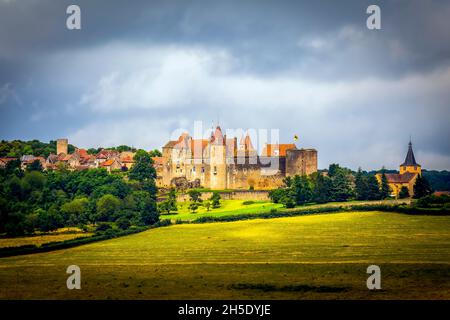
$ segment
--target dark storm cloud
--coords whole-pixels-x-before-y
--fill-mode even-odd
[[[372,1],[108,1],[0,0],[0,86],[1,138],[49,139],[61,135],[71,136],[80,144],[129,142],[157,148],[175,127],[191,125],[197,119],[208,121],[220,117],[224,126],[280,128],[284,140],[301,131],[303,142],[320,150],[321,167],[335,161],[351,166],[375,167],[383,165],[394,166],[401,160],[409,134],[413,134],[418,152],[430,167],[450,168],[450,155],[448,115],[450,97],[445,85],[450,84],[450,5],[448,1],[375,1],[382,9],[382,31],[370,31],[365,27],[366,9]],[[80,5],[82,12],[82,31],[68,31],[65,27],[66,7],[74,3]],[[387,153],[385,163],[379,163],[379,153]],[[108,131],[99,141],[95,132]]]

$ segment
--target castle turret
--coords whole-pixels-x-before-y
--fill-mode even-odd
[[[410,140],[408,147],[408,151],[404,162],[400,166],[400,174],[406,173],[407,172],[421,174],[421,166],[416,162],[412,147],[412,144]]]
[[[292,149],[286,150],[286,176],[303,175],[309,175],[317,171],[318,162],[317,155],[317,150],[313,149],[298,149]]]
[[[68,153],[68,139],[57,139],[56,151],[57,155],[61,154],[62,153],[67,155]]]
[[[211,137],[210,150],[210,189],[227,189],[227,175],[226,152],[226,145],[225,143],[226,139],[223,135],[220,127],[218,125]]]

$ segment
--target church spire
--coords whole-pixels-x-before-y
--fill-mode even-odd
[[[403,166],[418,166],[417,161],[416,163],[415,157],[413,152],[411,138],[408,145],[408,150],[404,163],[400,165]]]

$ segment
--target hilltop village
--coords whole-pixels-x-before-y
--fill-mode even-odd
[[[228,137],[222,133],[222,129],[218,125],[208,139],[193,139],[188,133],[184,133],[176,140],[167,142],[162,148],[162,156],[152,157],[157,174],[156,184],[160,187],[178,186],[191,187],[203,187],[213,189],[271,189],[282,186],[284,177],[298,175],[308,175],[317,171],[317,151],[313,149],[298,149],[294,143],[286,144],[266,144],[259,155],[248,134],[239,138],[239,144],[237,137]],[[105,168],[108,172],[119,171],[127,171],[133,166],[135,153],[131,151],[101,150],[96,154],[89,154],[86,149],[77,149],[72,153],[68,152],[68,139],[58,139],[56,143],[56,154],[50,154],[47,158],[30,155],[24,155],[20,158],[23,169],[38,159],[44,170],[53,170],[63,167],[73,170],[85,170],[95,168]],[[1,167],[15,158],[0,158]]]
[[[208,139],[195,139],[186,132],[181,134],[178,139],[169,141],[162,147],[162,153],[157,152],[158,156],[152,157],[157,176],[156,183],[157,187],[167,188],[172,186],[183,189],[200,187],[216,190],[232,189],[237,190],[272,190],[282,186],[286,177],[309,175],[318,172],[318,163],[317,150],[312,148],[298,148],[294,143],[278,144],[265,144],[260,153],[254,147],[249,134],[245,134],[240,137],[227,137],[218,125]],[[56,153],[52,153],[45,157],[26,154],[19,158],[23,170],[38,160],[43,170],[56,170],[60,168],[64,168],[74,171],[103,168],[109,173],[128,171],[134,164],[135,152],[104,149],[99,149],[94,153],[85,149],[75,148],[73,152],[69,153],[69,139],[57,139],[56,144]],[[411,142],[409,142],[407,154],[404,161],[399,167],[399,173],[385,173],[385,177],[390,188],[390,195],[395,198],[399,197],[402,189],[406,189],[410,195],[414,194],[414,186],[417,179],[422,173],[421,165],[416,162]],[[1,157],[0,162],[0,168],[5,166],[10,161],[19,159],[14,157]],[[383,174],[377,173],[376,178],[381,186]],[[321,170],[321,175],[327,175],[327,170]]]

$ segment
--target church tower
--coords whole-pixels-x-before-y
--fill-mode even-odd
[[[400,166],[400,174],[403,174],[408,172],[410,173],[414,173],[421,174],[421,166],[418,164],[416,162],[412,147],[412,145],[411,141],[409,142],[408,151],[405,160]]]
[[[226,137],[223,136],[221,129],[218,125],[211,137],[210,146],[210,189],[227,189],[227,175],[226,152]]]

